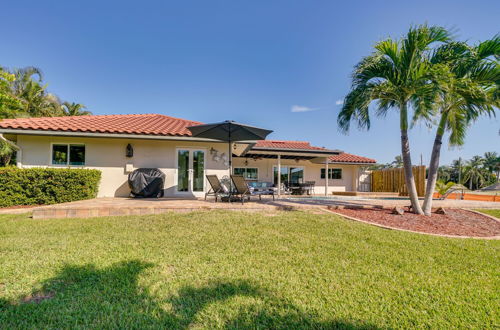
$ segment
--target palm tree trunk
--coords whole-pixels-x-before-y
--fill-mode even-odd
[[[444,133],[447,118],[445,113],[443,113],[437,130],[431,156],[429,167],[425,196],[423,206],[423,211],[425,215],[429,216],[431,215],[433,195],[435,188],[438,174],[440,155],[442,144],[442,137]]]
[[[403,163],[405,177],[405,181],[408,192],[410,199],[412,208],[414,213],[419,214],[423,214],[422,208],[419,203],[414,177],[412,170],[412,164],[411,160],[409,140],[408,135],[408,128],[407,107],[406,103],[402,102],[400,109],[400,119],[401,139],[401,143]]]

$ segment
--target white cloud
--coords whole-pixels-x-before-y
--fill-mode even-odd
[[[338,105],[343,105],[344,102],[343,99],[340,99],[336,101],[335,104]]]
[[[291,112],[308,112],[317,110],[320,108],[313,108],[305,106],[297,105],[293,105],[291,108]]]

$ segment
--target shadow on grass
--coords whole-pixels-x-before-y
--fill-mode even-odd
[[[162,299],[152,297],[147,290],[138,284],[138,277],[141,272],[154,265],[138,261],[120,262],[106,269],[97,269],[94,265],[78,266],[65,266],[58,275],[42,284],[42,288],[23,298],[13,302],[0,299],[0,324],[6,328],[72,328],[76,327],[93,328],[168,328],[185,329],[196,325],[208,327],[237,328],[332,328],[373,329],[377,327],[360,322],[354,323],[337,320],[322,322],[303,312],[297,307],[280,299],[263,289],[247,281],[214,281],[203,287],[183,287],[175,295]],[[229,316],[222,313],[215,315],[216,320],[208,318],[207,322],[217,323],[203,324],[207,316],[198,325],[197,318],[198,313],[210,305],[223,302],[234,297],[248,297],[251,304],[244,303],[229,311]],[[228,312],[226,305],[224,311]]]

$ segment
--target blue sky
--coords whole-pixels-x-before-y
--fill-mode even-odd
[[[338,149],[374,158],[381,162],[390,162],[400,151],[397,115],[393,114],[382,120],[375,119],[370,132],[360,132],[353,128],[348,136],[338,133],[336,122],[340,102],[349,90],[351,69],[361,57],[370,53],[374,43],[389,36],[401,36],[411,24],[428,23],[457,29],[458,38],[473,42],[486,39],[499,32],[500,1],[206,1],[16,1],[2,1],[0,16],[0,29],[3,33],[0,55],[0,65],[8,67],[37,66],[43,70],[50,90],[65,100],[83,103],[95,114],[159,113],[206,122],[231,119],[275,130],[271,139],[307,140],[315,145]],[[442,163],[448,163],[460,156],[466,158],[489,151],[500,152],[499,119],[484,118],[470,128],[465,147],[454,149],[443,146]],[[429,158],[434,132],[423,125],[418,125],[411,131],[411,144],[414,163],[419,163],[421,153],[425,164]]]

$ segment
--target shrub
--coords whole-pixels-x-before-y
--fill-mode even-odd
[[[99,182],[101,177],[101,172],[97,170],[83,169],[60,169],[30,168],[22,169],[14,167],[0,168],[0,207],[20,205],[29,205],[52,204],[95,198],[97,194]]]

